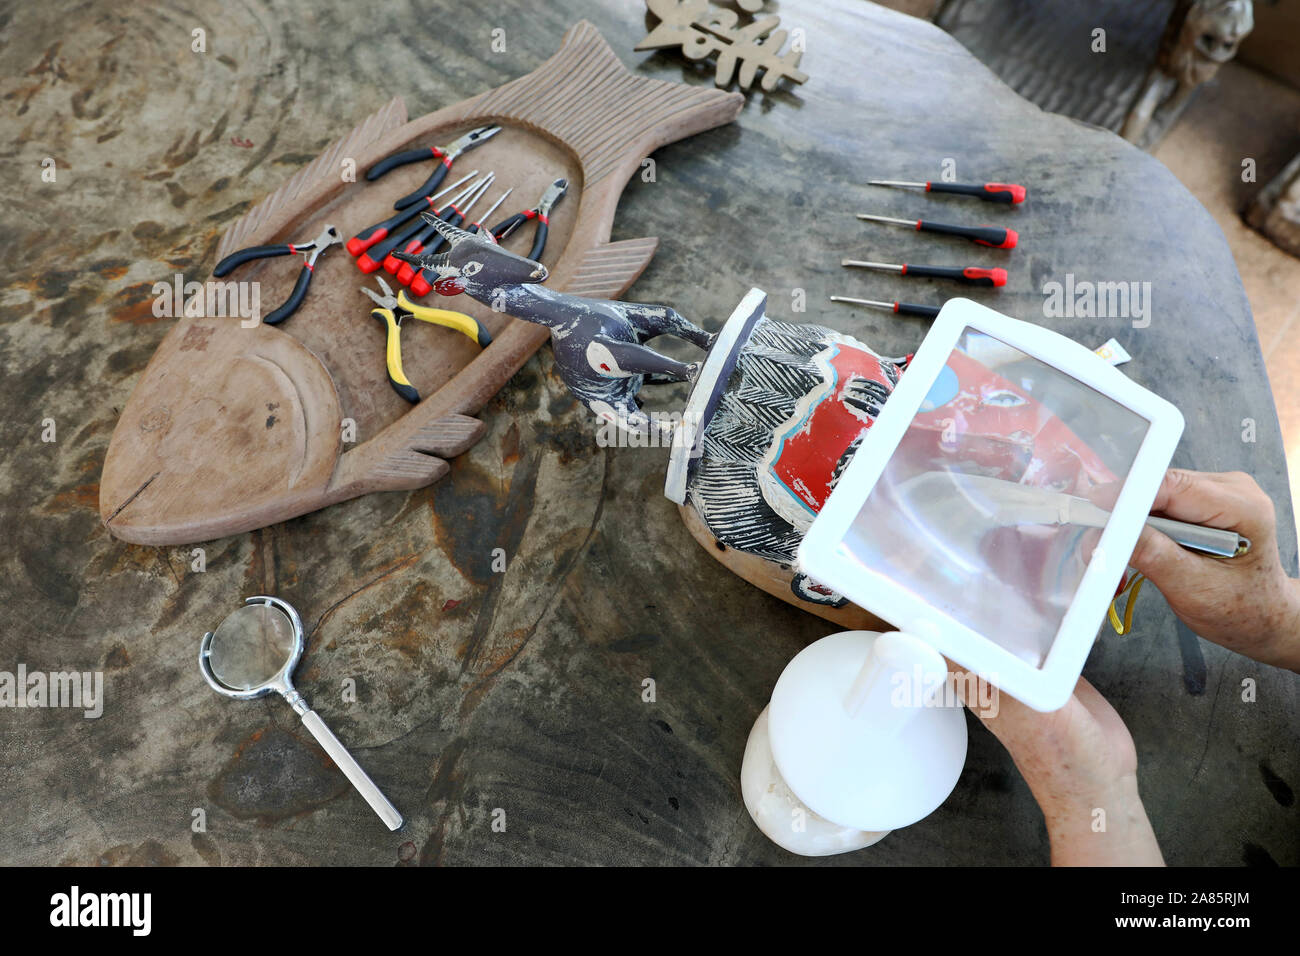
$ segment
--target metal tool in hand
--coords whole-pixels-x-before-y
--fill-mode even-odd
[[[342,243],[342,239],[334,225],[326,225],[320,235],[310,242],[298,244],[286,243],[249,247],[232,253],[221,260],[213,270],[214,277],[221,278],[240,265],[257,259],[275,257],[298,253],[305,254],[304,265],[290,295],[283,304],[262,319],[264,325],[278,325],[294,313],[305,298],[318,258],[330,245]]]
[[[499,241],[505,240],[526,222],[535,218],[538,223],[533,245],[526,258],[539,262],[546,246],[549,226],[549,216],[553,206],[567,193],[568,183],[566,179],[560,178],[552,182],[546,189],[535,207],[517,213],[491,229],[492,235]]]
[[[397,394],[412,404],[420,402],[419,393],[406,376],[403,368],[400,335],[402,321],[409,317],[454,329],[473,339],[483,348],[492,342],[490,333],[478,320],[462,313],[419,305],[411,302],[402,290],[396,297],[382,277],[375,277],[383,293],[378,293],[365,286],[360,290],[373,300],[377,306],[369,314],[384,325],[387,333],[386,348],[386,369],[390,383]]]
[[[422,186],[393,203],[395,209],[402,210],[414,204],[437,188],[456,158],[466,151],[485,142],[502,130],[501,126],[484,126],[471,131],[445,147],[422,147],[393,154],[377,162],[366,171],[367,181],[374,181],[396,167],[431,158],[440,160],[439,165]]]
[[[1091,528],[1104,528],[1111,517],[1109,512],[1085,498],[988,476],[950,472],[933,471],[923,473],[905,482],[906,493],[914,500],[935,501],[955,493],[964,496],[968,507],[979,509],[1006,524],[1078,525]],[[1234,531],[1192,524],[1156,516],[1147,516],[1145,524],[1166,535],[1185,548],[1219,557],[1232,557],[1244,554],[1252,547],[1250,540]]]
[[[292,684],[292,675],[305,649],[301,620],[293,607],[280,599],[266,595],[246,598],[245,605],[227,616],[215,631],[204,634],[200,649],[199,668],[208,684],[220,694],[239,700],[249,700],[273,693],[280,693],[302,718],[304,725],[389,828],[395,830],[402,826],[403,818]]]

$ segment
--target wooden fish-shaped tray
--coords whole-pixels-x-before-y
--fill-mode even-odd
[[[384,330],[368,316],[371,303],[358,289],[375,281],[361,273],[342,246],[322,256],[303,306],[283,325],[242,327],[239,318],[180,318],[158,347],[119,420],[106,455],[100,490],[100,514],[113,535],[131,542],[155,545],[185,544],[252,530],[373,491],[415,489],[448,473],[447,459],[471,447],[485,429],[473,416],[550,335],[546,328],[511,318],[465,298],[449,303],[484,322],[494,339],[485,350],[452,329],[419,323],[403,336],[405,371],[424,399],[412,407],[392,391],[383,371]],[[474,127],[498,123],[503,131],[455,162],[446,183],[473,169],[496,171],[498,186],[514,186],[509,204],[527,207],[557,176],[569,179],[569,192],[552,214],[546,255],[551,287],[587,296],[617,298],[637,279],[658,247],[655,237],[608,242],[619,194],[646,155],[667,143],[736,119],[744,97],[630,74],[593,26],[583,20],[568,31],[558,52],[531,73],[476,97],[409,122],[399,97],[365,120],[226,230],[216,257],[247,247],[313,236],[333,222],[345,239],[392,214],[392,201],[418,187],[432,171],[426,162],[404,166],[373,183],[342,181],[342,161],[350,157],[359,171],[399,149],[448,143]],[[264,312],[287,298],[300,270],[296,259],[272,259],[244,267],[227,279],[259,283]],[[530,235],[505,244],[526,253]],[[349,425],[356,444],[343,441]]]

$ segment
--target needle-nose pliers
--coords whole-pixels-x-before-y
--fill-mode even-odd
[[[402,290],[395,297],[383,277],[375,276],[383,294],[363,286],[360,290],[377,303],[369,315],[385,325],[387,333],[386,350],[386,368],[390,383],[397,394],[412,404],[421,401],[418,392],[406,376],[403,369],[400,336],[401,323],[408,317],[454,329],[473,339],[483,348],[492,342],[490,334],[482,324],[472,317],[462,313],[419,305],[411,302]]]
[[[395,202],[394,209],[401,210],[414,204],[437,188],[454,161],[465,151],[485,142],[501,130],[501,126],[487,126],[473,129],[446,147],[422,147],[393,154],[379,161],[369,168],[365,174],[367,181],[374,181],[396,167],[431,158],[440,160],[438,167],[423,185]]]
[[[316,261],[328,246],[343,243],[341,236],[333,225],[326,225],[320,235],[310,242],[301,244],[285,243],[250,247],[233,252],[219,261],[213,271],[214,277],[221,278],[237,267],[249,261],[298,253],[306,253],[303,267],[290,295],[283,304],[262,319],[265,325],[277,325],[295,312],[304,299],[313,274]]]

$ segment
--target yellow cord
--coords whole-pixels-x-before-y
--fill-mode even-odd
[[[1111,625],[1117,634],[1122,636],[1130,632],[1137,599],[1142,584],[1146,579],[1141,573],[1137,571],[1111,603],[1108,612]],[[1122,622],[1115,608],[1119,600],[1126,592],[1128,596]]]

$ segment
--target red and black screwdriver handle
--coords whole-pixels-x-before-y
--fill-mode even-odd
[[[893,305],[893,311],[898,314],[915,316],[927,318],[934,318],[938,316],[941,308],[918,304],[894,301]]]
[[[425,225],[422,220],[417,219],[420,207],[414,207],[402,215],[403,223],[407,227],[399,231],[386,232],[386,236],[375,243],[358,257],[356,261],[359,269],[368,274],[377,271],[393,251],[412,239]],[[452,208],[449,204],[440,211],[434,207],[434,215],[440,215]],[[433,207],[433,201],[425,196],[429,206]],[[407,218],[415,220],[406,225]]]
[[[903,264],[901,274],[907,276],[912,276],[951,279],[967,285],[990,287],[1001,287],[1006,285],[1008,276],[1007,271],[1001,268],[988,269],[973,267],[958,268]]]
[[[990,202],[1009,204],[1019,204],[1025,200],[1027,193],[1025,187],[1019,185],[1002,183],[966,184],[939,182],[926,182],[926,192],[950,193],[971,196]]]
[[[1014,248],[1018,241],[1018,234],[1014,229],[988,226],[969,227],[922,220],[916,220],[917,231],[926,231],[962,237],[981,245],[1005,249]]]
[[[437,275],[426,268],[421,268],[417,274],[411,265],[411,278],[403,284],[408,286],[413,296],[422,297],[426,295],[433,289],[433,285],[437,280]],[[434,254],[443,241],[443,237],[438,236],[437,240],[432,243],[425,254]],[[481,224],[475,223],[468,227],[467,231],[472,234],[479,231]],[[480,335],[480,345],[486,345]],[[486,331],[480,328],[481,334],[486,335]],[[457,225],[459,220],[451,224]],[[399,273],[399,281],[401,281],[401,273]]]
[[[549,215],[539,213],[537,209],[530,209],[517,213],[501,222],[491,230],[493,236],[500,240],[508,237],[527,221],[536,218],[538,222],[537,231],[535,235],[533,244],[527,257],[534,261],[539,261],[545,247],[548,234],[549,220]]]
[[[386,238],[393,231],[418,215],[423,210],[416,205],[399,212],[381,222],[366,228],[347,241],[346,246],[351,255],[358,256]],[[432,201],[426,195],[425,199],[429,200],[429,205],[432,206]]]
[[[383,267],[389,274],[398,275],[402,267],[408,264],[395,257],[394,252],[399,248],[407,252],[418,254],[436,231],[434,227],[421,221],[419,227],[409,231],[399,238],[397,243],[383,259]],[[438,218],[454,226],[458,226],[463,222],[464,214],[452,203],[436,214]],[[436,248],[443,240],[439,234],[438,241],[432,244],[432,248]]]
[[[403,262],[396,275],[399,282],[404,286],[411,287],[414,295],[423,296],[431,289],[434,278],[425,270],[421,269],[418,276],[416,268],[409,262]],[[405,253],[413,255],[434,255],[445,240],[441,235],[436,235],[436,229],[431,225],[403,249]],[[482,228],[481,223],[477,222],[466,227],[466,231],[472,234],[478,233]],[[496,236],[490,232],[488,234],[495,240]],[[418,288],[424,290],[416,292],[418,278]]]

